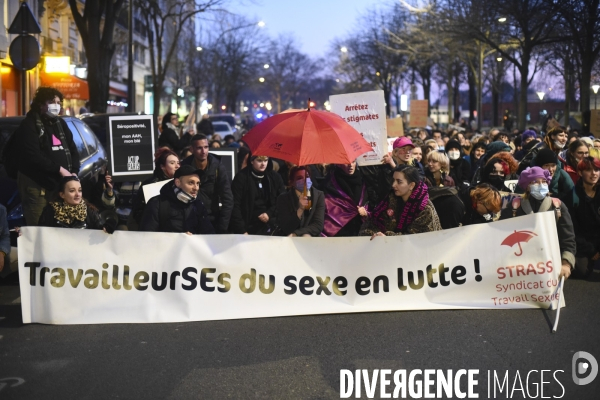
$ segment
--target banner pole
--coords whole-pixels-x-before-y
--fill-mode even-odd
[[[559,292],[559,297],[557,301],[557,311],[554,324],[552,331],[552,333],[556,333],[559,320],[560,312],[561,308],[560,306],[560,302],[562,298],[563,289],[564,281],[564,276],[561,278]]]

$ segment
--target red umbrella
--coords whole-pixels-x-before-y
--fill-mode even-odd
[[[243,141],[248,145],[253,154],[268,156],[285,160],[298,165],[304,165],[324,163],[349,164],[359,156],[374,149],[364,140],[361,134],[352,127],[342,118],[336,114],[308,108],[308,110],[293,110],[281,113],[267,119],[255,127],[243,137]]]
[[[517,244],[519,248],[520,252],[517,254],[515,251],[515,255],[518,256],[522,255],[523,252],[521,246],[521,242],[528,242],[532,238],[538,235],[533,232],[524,230],[520,231],[516,231],[505,238],[501,245],[505,245],[511,247]]]

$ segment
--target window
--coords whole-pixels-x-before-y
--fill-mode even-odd
[[[138,44],[134,44],[134,60],[137,62],[145,65],[146,64],[145,59],[145,48]]]
[[[74,125],[72,121],[66,121],[69,128],[72,133],[73,139],[79,154],[80,161],[81,161],[89,157],[86,145],[78,131]]]
[[[86,124],[79,121],[75,121],[77,128],[84,140],[87,146],[87,150],[91,156],[97,152],[97,143],[96,138],[93,132]]]

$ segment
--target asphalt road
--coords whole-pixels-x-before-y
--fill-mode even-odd
[[[600,399],[600,376],[586,386],[575,385],[571,376],[573,354],[584,350],[600,360],[600,281],[568,281],[565,290],[566,308],[562,309],[558,333],[550,333],[555,312],[538,310],[488,310],[395,312],[292,317],[170,324],[140,324],[57,326],[22,323],[15,278],[0,282],[0,361],[0,399],[324,399],[340,399],[340,370],[366,369],[371,373],[376,369],[406,370],[423,369],[479,369],[475,391],[481,399],[494,398],[493,391],[488,397],[488,371],[495,371],[502,380],[508,370],[508,385],[501,394],[497,389],[496,398],[535,398],[540,398],[541,370],[551,370],[543,376],[544,396],[579,400]],[[466,390],[466,378],[461,381],[461,390]],[[378,385],[374,398],[381,398]],[[525,391],[520,391],[519,376]],[[366,398],[364,386],[361,391],[362,398]],[[394,390],[393,382],[387,393]]]

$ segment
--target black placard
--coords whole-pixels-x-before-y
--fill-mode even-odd
[[[114,181],[139,181],[152,175],[154,167],[155,139],[153,119],[153,115],[133,115],[129,116],[112,116],[108,117],[108,131],[110,152],[111,170]]]

